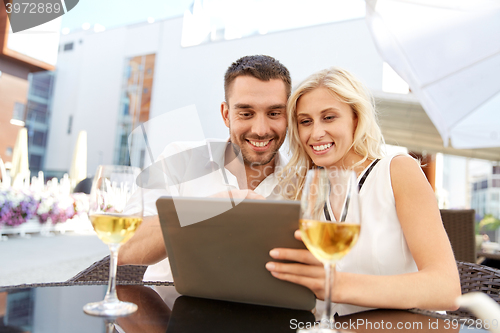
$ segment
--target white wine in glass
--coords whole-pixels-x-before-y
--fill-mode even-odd
[[[131,238],[142,222],[143,216],[143,203],[142,188],[137,183],[140,172],[139,168],[124,166],[99,166],[94,177],[90,198],[90,207],[89,216],[97,235],[109,248],[111,253],[110,258],[109,283],[106,295],[103,301],[86,304],[83,309],[86,314],[107,317],[116,317],[129,315],[137,310],[137,305],[132,303],[119,301],[116,292],[116,282],[117,260],[119,247]]]
[[[301,215],[299,223],[302,239],[311,253],[325,265],[325,309],[321,321],[320,326],[299,332],[337,332],[334,328],[334,323],[331,311],[331,296],[335,264],[347,254],[356,243],[360,232],[360,217],[358,191],[354,172],[343,170],[313,169],[308,171],[301,199]]]

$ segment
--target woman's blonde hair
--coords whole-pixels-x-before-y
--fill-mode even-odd
[[[287,106],[289,151],[292,156],[289,162],[279,175],[281,179],[280,185],[284,196],[294,200],[300,199],[307,171],[313,167],[313,162],[306,152],[299,138],[298,125],[296,111],[297,102],[302,95],[320,87],[326,88],[337,98],[351,107],[357,120],[357,126],[354,133],[353,143],[351,147],[362,159],[351,167],[353,168],[362,164],[368,159],[373,160],[383,156],[381,147],[384,141],[377,119],[373,98],[364,85],[349,72],[340,68],[332,67],[313,74],[304,80],[292,94],[289,99]]]

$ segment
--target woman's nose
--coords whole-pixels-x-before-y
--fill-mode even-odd
[[[313,139],[318,141],[325,136],[325,131],[323,126],[322,125],[322,124],[315,123],[314,125],[313,123],[313,128],[312,135]]]

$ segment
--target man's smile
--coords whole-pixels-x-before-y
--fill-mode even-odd
[[[268,140],[264,141],[261,141],[249,140],[248,139],[246,140],[255,151],[264,151],[268,149],[270,145],[271,141],[273,141],[273,139]]]

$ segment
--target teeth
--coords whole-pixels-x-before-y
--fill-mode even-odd
[[[271,140],[269,140],[265,142],[258,142],[250,141],[250,143],[254,146],[258,147],[262,147],[266,146],[269,142]]]
[[[331,147],[332,145],[332,143],[330,143],[328,144],[316,146],[312,146],[313,150],[318,151],[322,151],[327,149]]]

